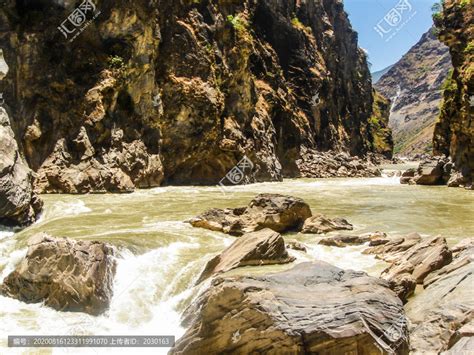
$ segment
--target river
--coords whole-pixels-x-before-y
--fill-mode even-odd
[[[181,336],[184,332],[179,323],[181,313],[201,290],[192,286],[207,261],[233,242],[234,237],[202,229],[196,229],[183,222],[211,207],[236,207],[246,205],[256,194],[265,192],[287,194],[303,198],[311,207],[313,213],[323,213],[330,217],[344,217],[355,225],[354,234],[380,230],[396,236],[416,231],[423,235],[443,235],[451,245],[466,237],[474,237],[474,223],[473,218],[474,194],[461,189],[400,185],[397,177],[352,179],[299,179],[232,187],[223,192],[218,187],[163,187],[126,194],[90,195],[77,196],[67,195],[44,195],[45,209],[39,222],[20,232],[0,230],[0,279],[4,278],[25,254],[27,238],[38,232],[45,232],[54,236],[105,241],[117,247],[118,266],[112,303],[109,311],[98,318],[79,313],[58,312],[38,304],[27,304],[0,296],[0,353],[25,354],[25,351],[6,350],[6,335],[124,335],[128,334]],[[308,253],[289,251],[299,262],[317,259],[327,261],[340,267],[362,270],[377,277],[385,265],[372,256],[362,255],[363,246],[338,249],[317,245],[318,238],[313,235],[289,234],[285,238],[299,240],[309,246]],[[278,271],[292,265],[245,268],[230,273],[236,274]],[[43,353],[100,353],[93,349],[76,350],[54,349]],[[129,353],[115,349],[111,353]],[[199,288],[207,287],[209,280]],[[159,353],[154,349],[146,353]]]

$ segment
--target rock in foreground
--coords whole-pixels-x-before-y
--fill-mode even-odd
[[[113,280],[116,269],[116,262],[113,257],[113,248],[101,242],[79,241],[68,239],[53,238],[45,234],[37,234],[29,240],[28,251],[26,256],[12,273],[6,277],[0,288],[0,294],[29,303],[36,303],[43,302],[47,305],[57,310],[83,312],[97,316],[108,308],[112,295]]]
[[[379,348],[387,348],[391,346],[399,354],[407,354],[407,344],[405,340],[407,331],[401,302],[383,281],[369,276],[362,272],[346,271],[322,262],[299,264],[291,270],[266,276],[221,278],[214,281],[211,287],[202,294],[191,308],[187,309],[185,322],[190,326],[185,335],[179,340],[171,351],[172,354],[203,353],[209,354],[228,353],[253,353],[330,354],[349,353],[380,354]],[[395,328],[399,334],[397,338],[388,335]]]
[[[290,230],[295,230],[301,228],[305,220],[311,216],[311,211],[309,206],[302,199],[290,196],[286,196],[277,194],[260,194],[251,201],[247,207],[232,209],[212,209],[190,220],[189,223],[195,227],[204,228],[229,234],[239,236],[243,234],[268,228],[278,232],[284,232]]]
[[[18,146],[13,131],[10,126],[10,120],[4,108],[0,107],[0,224],[19,226],[25,226],[34,222],[37,218],[42,209],[42,203],[38,196],[33,192],[32,182],[33,180],[32,174],[19,152]]]
[[[270,229],[265,229],[260,231],[249,233],[238,239],[230,246],[220,254],[209,261],[197,282],[199,283],[211,276],[215,274],[223,273],[235,268],[245,266],[276,264],[282,264],[294,261],[295,257],[290,257],[286,249],[283,237],[278,233]]]
[[[474,264],[470,262],[459,268],[453,268],[431,284],[419,295],[410,300],[406,307],[407,313],[410,320],[410,344],[413,354],[435,354],[451,349],[450,354],[465,354],[460,350],[470,350],[466,354],[472,353],[472,349],[467,347],[472,333],[464,334],[461,330],[463,326],[474,320],[474,300],[473,296],[474,274]]]
[[[382,277],[390,279],[398,275],[408,273],[412,275],[418,284],[422,284],[425,278],[432,272],[439,269],[448,264],[452,261],[452,254],[448,247],[445,239],[441,237],[433,237],[424,239],[408,250],[394,263],[382,273]]]
[[[377,257],[392,264],[382,272],[381,277],[387,281],[390,286],[405,303],[414,292],[417,284],[423,284],[424,280],[433,272],[440,269],[452,261],[452,253],[449,249],[445,239],[441,237],[436,237],[422,238],[418,233],[413,233],[403,237],[397,237],[384,244],[374,246],[365,250],[364,254],[376,254]]]

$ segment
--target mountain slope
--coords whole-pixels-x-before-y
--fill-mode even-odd
[[[258,181],[279,180],[284,176],[300,176],[300,169],[296,163],[306,151],[332,150],[364,156],[373,150],[374,129],[369,124],[374,100],[366,57],[357,44],[357,34],[352,30],[341,1],[312,0],[303,2],[294,0],[230,1],[203,0],[195,1],[148,0],[130,1],[97,0],[87,12],[88,26],[74,27],[66,21],[75,8],[71,1],[43,0],[33,4],[23,1],[7,0],[0,10],[0,43],[11,70],[0,88],[12,113],[15,129],[29,164],[38,174],[38,189],[47,192],[129,191],[136,187],[148,187],[163,184],[215,184],[246,154],[255,166],[253,179]],[[57,30],[65,20],[68,27]]]
[[[432,140],[435,122],[438,116],[442,97],[441,90],[442,85],[446,78],[451,67],[451,61],[448,48],[437,39],[432,28],[423,35],[419,42],[414,46],[375,84],[375,88],[385,96],[392,99],[392,108],[390,114],[390,125],[393,131],[393,136],[395,144],[395,152],[404,155],[419,153],[431,153],[432,147]]]

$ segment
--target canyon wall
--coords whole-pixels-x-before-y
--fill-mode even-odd
[[[0,11],[0,43],[10,70],[0,87],[13,118],[12,126],[28,164],[37,173],[36,186],[40,192],[66,192],[71,193],[117,191],[130,191],[137,187],[151,187],[163,184],[215,184],[245,155],[254,163],[252,181],[277,181],[285,177],[302,176],[297,161],[303,159],[306,151],[337,151],[362,156],[376,151],[391,156],[390,131],[373,121],[384,122],[376,108],[365,54],[358,48],[357,34],[352,30],[341,0],[225,0],[182,0],[94,1],[40,0],[35,2],[6,0]]]
[[[469,185],[474,179],[474,8],[469,0],[446,0],[443,5],[443,11],[433,17],[439,30],[439,39],[449,47],[454,68],[445,86],[444,97],[440,116],[435,128],[433,145],[435,154],[449,155],[453,161],[455,169],[461,174],[465,185]]]

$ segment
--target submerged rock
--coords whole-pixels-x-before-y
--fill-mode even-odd
[[[307,251],[307,247],[306,245],[295,240],[294,240],[286,243],[286,248],[294,250],[304,252],[306,253]]]
[[[346,220],[342,218],[338,218],[330,219],[325,216],[321,214],[319,214],[309,218],[305,220],[302,231],[304,233],[325,234],[333,231],[342,230],[352,230],[354,226]]]
[[[38,217],[42,209],[43,203],[34,192],[32,187],[33,181],[32,173],[20,153],[6,110],[0,106],[0,224],[19,226],[25,226],[34,222]]]
[[[403,172],[401,177],[400,179],[400,183],[403,184],[408,184],[412,181],[416,174],[416,169],[414,168],[410,168]]]
[[[238,267],[289,263],[296,259],[288,255],[283,237],[278,233],[270,229],[265,229],[259,231],[246,234],[237,240],[220,254],[209,261],[199,278],[197,284],[216,274],[223,273]]]
[[[375,232],[377,233],[370,233],[359,235],[337,235],[329,237],[325,237],[319,241],[319,244],[329,246],[344,247],[350,245],[356,245],[363,244],[368,242],[376,244],[381,244],[387,242],[387,237],[385,233]]]
[[[407,327],[401,302],[387,286],[385,282],[361,272],[343,270],[323,262],[301,263],[288,271],[265,276],[217,278],[212,284],[185,313],[185,324],[190,326],[185,334],[170,351],[171,354],[202,353],[210,354],[227,353],[287,353],[296,354],[319,353],[353,353],[376,354],[390,347],[399,354],[407,354]],[[397,337],[393,336],[393,330],[397,332]]]
[[[305,220],[311,216],[311,212],[310,208],[302,199],[293,197],[276,194],[260,194],[253,199],[247,207],[234,209],[212,209],[188,221],[194,227],[204,228],[239,236],[249,232],[257,231],[265,228],[269,228],[278,232],[284,232],[290,230],[296,230],[300,228]]]
[[[0,287],[0,294],[28,303],[37,303],[42,302],[46,305],[60,311],[69,311],[82,312],[97,315],[105,311],[109,306],[113,291],[113,281],[116,269],[116,262],[113,256],[113,248],[101,242],[77,241],[65,238],[54,238],[44,234],[37,234],[28,241],[28,253],[15,270],[6,277]]]

